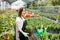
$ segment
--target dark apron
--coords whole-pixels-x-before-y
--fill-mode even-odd
[[[28,40],[28,37],[25,37],[19,30],[18,33],[19,31],[19,36],[20,40]],[[25,33],[27,23],[26,19],[23,23],[23,25],[22,29]]]

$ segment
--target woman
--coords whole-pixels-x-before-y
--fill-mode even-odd
[[[25,10],[24,8],[20,8],[18,11],[18,17],[16,17],[16,30],[19,30],[17,31],[16,32],[16,40],[28,40],[28,33],[25,32],[26,27],[27,23],[26,19],[25,21],[23,14],[24,16]],[[17,34],[17,32],[18,32],[18,33]],[[18,36],[18,34],[19,34],[19,35]]]

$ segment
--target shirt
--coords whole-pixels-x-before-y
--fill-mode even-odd
[[[18,33],[19,29],[22,29],[24,20],[26,20],[22,17],[23,18],[17,17],[16,18],[16,40],[20,40],[19,35],[19,31]]]
[[[21,30],[23,26],[23,22],[26,20],[22,17],[23,18],[17,17],[16,18],[16,25],[18,28],[19,30],[21,27]]]

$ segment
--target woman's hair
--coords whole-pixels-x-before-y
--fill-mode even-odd
[[[22,15],[23,8],[20,8],[18,11],[18,16],[21,17]]]

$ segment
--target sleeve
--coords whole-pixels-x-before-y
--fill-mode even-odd
[[[16,26],[19,30],[20,32],[24,32],[22,30],[23,22],[19,20],[22,20],[18,18],[16,18]]]
[[[16,21],[16,26],[20,32],[24,35],[24,31],[22,30],[23,22],[20,18],[17,18]]]

